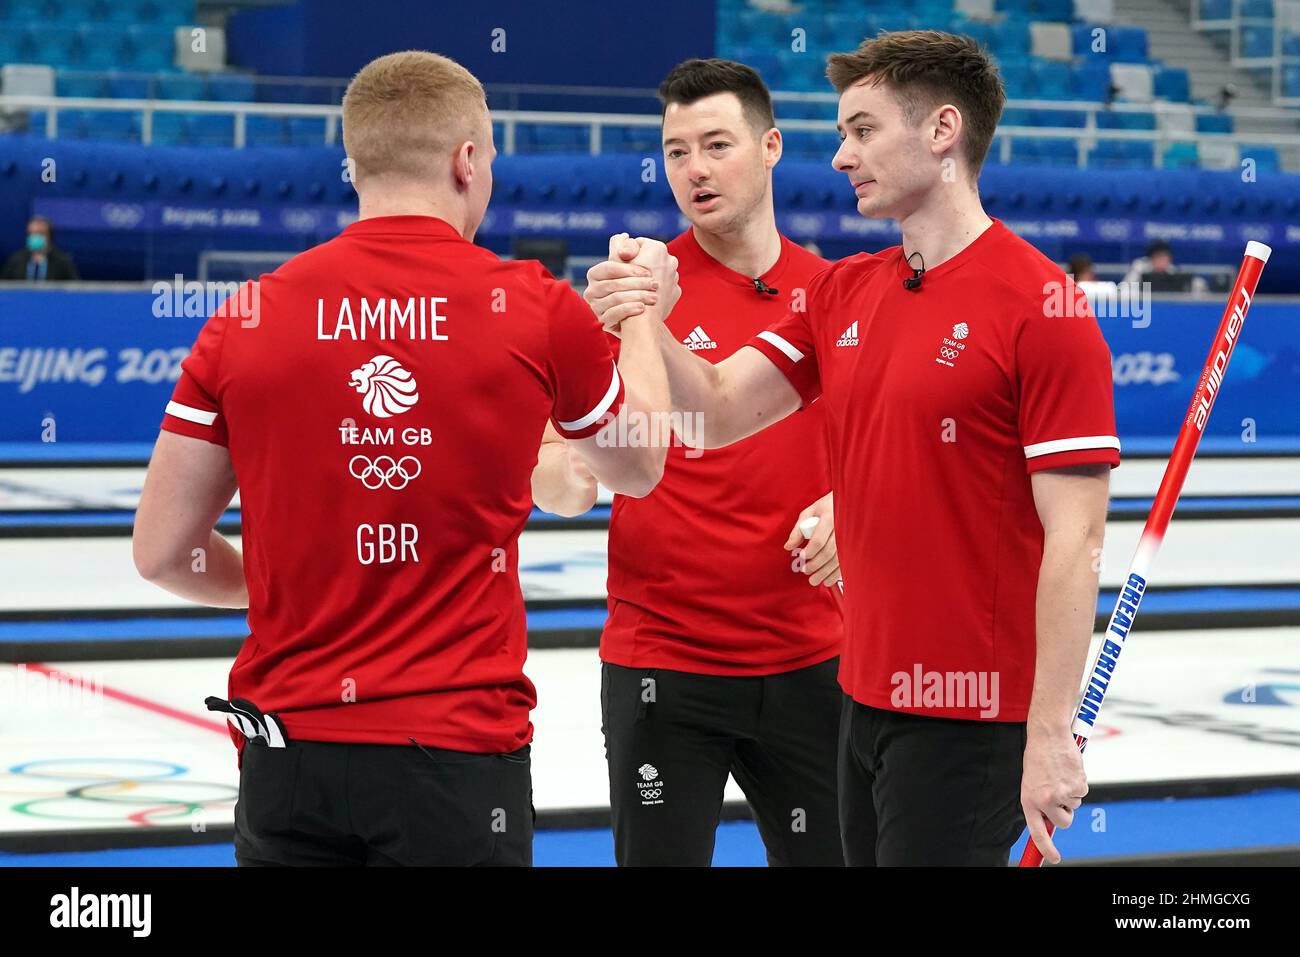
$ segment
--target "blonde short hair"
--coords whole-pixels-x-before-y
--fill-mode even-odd
[[[445,156],[466,140],[480,142],[490,128],[483,86],[469,71],[451,59],[431,52],[412,50],[385,55],[370,62],[357,73],[346,90],[342,105],[343,138],[354,181],[375,176],[420,180],[434,179]]]

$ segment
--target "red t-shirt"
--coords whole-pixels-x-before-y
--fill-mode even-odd
[[[846,693],[867,706],[954,718],[1024,721],[1028,714],[1035,667],[1035,602],[1044,538],[1031,491],[1030,473],[1079,463],[1119,463],[1109,352],[1093,317],[1056,265],[996,221],[960,254],[925,273],[920,290],[905,290],[901,280],[911,274],[898,247],[845,259],[820,274],[810,287],[807,312],[794,312],[750,341],[785,373],[807,404],[822,396],[830,431],[837,539],[845,582],[845,644],[839,678]],[[936,675],[948,693],[932,698]],[[981,705],[979,681],[995,708]]]
[[[661,668],[713,675],[757,675],[781,673],[821,662],[839,653],[843,635],[840,589],[811,586],[784,546],[799,513],[830,490],[823,410],[814,406],[731,446],[714,450],[687,449],[679,440],[669,451],[662,482],[645,498],[614,497],[609,533],[609,614],[600,645],[602,660],[624,666]],[[675,337],[708,361],[719,362],[785,313],[796,290],[804,290],[826,262],[783,237],[779,260],[760,279],[777,293],[757,292],[753,278],[737,273],[707,255],[689,229],[668,245],[678,260],[683,293],[666,322]],[[688,414],[681,422],[689,440],[695,419]]]
[[[533,261],[502,261],[432,216],[363,219],[245,288],[206,323],[186,361],[162,428],[228,446],[240,489],[249,632],[231,671],[228,693],[280,714],[291,739],[424,745],[476,752],[507,752],[530,741],[535,689],[522,671],[526,653],[525,613],[517,572],[517,539],[531,511],[531,474],[547,419],[568,438],[591,435],[623,402],[622,383],[601,327],[584,301]],[[229,304],[251,302],[258,307],[250,321]]]

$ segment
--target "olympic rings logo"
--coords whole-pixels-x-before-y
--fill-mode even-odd
[[[941,348],[940,353],[944,358],[951,360],[957,358],[959,354],[959,351],[946,346]]]
[[[371,461],[367,456],[358,454],[349,461],[349,471],[352,476],[360,480],[367,489],[376,490],[385,485],[394,490],[401,490],[421,473],[422,467],[418,459],[408,455],[396,460],[389,455],[382,455]],[[409,461],[413,464],[413,470],[404,464]],[[358,463],[365,463],[359,472]]]
[[[659,798],[662,793],[662,788],[653,788],[651,789],[641,789],[640,793],[643,798],[650,799]]]
[[[179,764],[159,760],[94,757],[35,760],[10,766],[6,774],[18,779],[18,788],[11,789],[7,782],[0,784],[0,794],[22,798],[9,809],[16,814],[49,820],[76,822],[103,821],[147,827],[173,823],[234,806],[239,790],[229,784],[182,779],[189,769]]]

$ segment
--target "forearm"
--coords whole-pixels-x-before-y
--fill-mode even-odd
[[[661,475],[672,432],[661,427],[670,420],[672,406],[668,375],[659,344],[659,330],[665,327],[656,315],[626,319],[620,331],[621,340],[618,365],[625,384],[624,402],[619,414],[621,418],[619,435],[628,437],[629,441],[635,436],[644,437],[648,463],[653,472]]]
[[[1095,566],[1102,542],[1101,533],[1080,531],[1046,536],[1039,577],[1036,604],[1036,629],[1037,643],[1035,679],[1028,720],[1030,733],[1067,734],[1073,717],[1095,618],[1098,589],[1098,576]]]
[[[594,484],[578,482],[570,461],[571,447],[562,440],[543,444],[539,451],[538,462],[532,473],[532,492],[534,504],[545,511],[567,517],[583,514],[595,506],[597,490]]]
[[[699,416],[698,426],[689,431],[702,440],[695,444],[700,448],[720,448],[738,440],[750,433],[739,429],[735,422],[722,368],[696,355],[675,339],[668,327],[661,324],[657,329],[659,348],[663,361],[674,411],[684,415]]]
[[[177,553],[150,571],[145,577],[154,584],[175,595],[197,603],[215,607],[248,608],[248,596],[241,553],[226,539],[213,529],[205,546]]]

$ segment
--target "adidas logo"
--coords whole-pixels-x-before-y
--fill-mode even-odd
[[[717,343],[710,338],[698,324],[694,329],[683,341],[687,348],[693,351],[718,348]]]
[[[848,347],[859,345],[858,329],[858,322],[854,321],[844,332],[835,344],[838,347]]]

